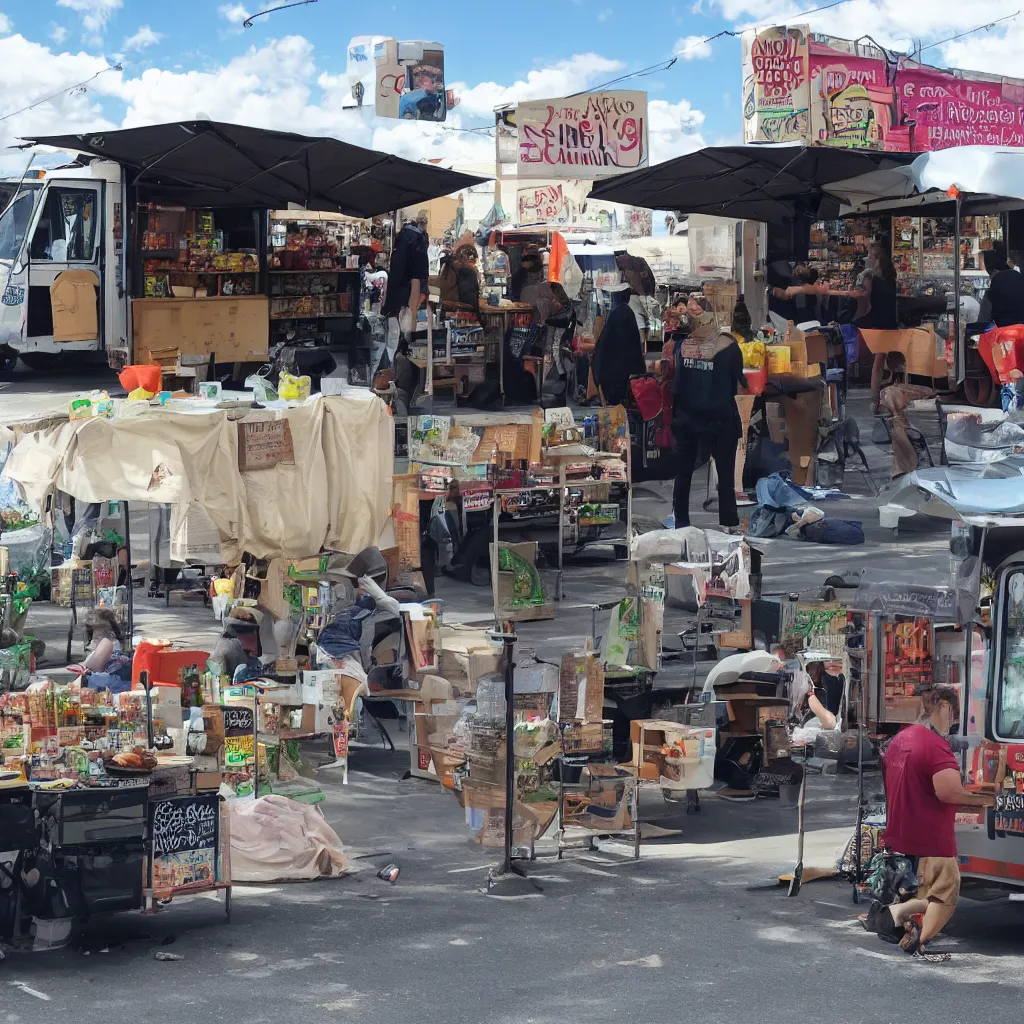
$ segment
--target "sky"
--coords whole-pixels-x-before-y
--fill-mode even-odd
[[[0,0],[0,174],[21,173],[27,157],[11,147],[24,135],[90,131],[208,116],[214,119],[311,134],[324,134],[415,159],[438,159],[459,167],[493,164],[493,142],[483,133],[464,130],[493,124],[493,106],[507,101],[565,96],[677,57],[674,67],[630,79],[617,86],[648,91],[651,160],[658,162],[704,146],[741,142],[740,41],[730,34],[706,43],[708,36],[739,32],[746,26],[791,23],[851,39],[868,35],[882,45],[907,50],[919,39],[928,63],[1014,75],[1024,48],[1024,16],[953,42],[943,40],[1019,10],[1022,0],[985,0],[974,4],[944,0],[850,0],[806,16],[816,0],[523,0],[500,4],[450,0],[442,5],[384,0],[378,7],[328,0],[267,14],[246,29],[241,22],[260,5],[214,0]],[[387,120],[341,107],[348,90],[345,56],[350,37],[371,34],[437,41],[445,46],[446,82],[461,98],[445,126]]]

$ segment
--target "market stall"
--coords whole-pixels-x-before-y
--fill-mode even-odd
[[[475,184],[476,178],[356,147],[332,138],[316,138],[210,121],[191,121],[106,132],[31,138],[31,142],[96,158],[84,172],[63,178],[55,171],[27,200],[43,211],[34,236],[23,245],[28,257],[13,282],[22,303],[34,304],[31,283],[52,285],[59,301],[33,310],[23,343],[33,354],[60,353],[60,344],[91,345],[120,365],[155,361],[179,378],[202,379],[209,361],[232,364],[265,361],[271,329],[297,317],[308,320],[354,313],[363,299],[356,269],[374,261],[373,235],[387,236],[384,223],[363,230],[343,248],[331,242],[329,277],[285,279],[267,271],[287,269],[308,273],[306,243],[282,267],[280,251],[289,251],[287,223],[283,244],[268,217],[268,210],[320,210],[368,219]],[[79,269],[57,272],[48,253],[55,238],[65,246],[63,221],[52,212],[66,206],[91,233],[92,252],[82,254]],[[357,279],[344,289],[333,273],[343,252],[345,274]],[[100,318],[86,297],[97,297]],[[362,252],[356,267],[348,263]]]

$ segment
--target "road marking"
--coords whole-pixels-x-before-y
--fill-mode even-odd
[[[17,988],[24,993],[32,996],[43,1001],[51,1001],[50,996],[29,986],[25,983],[20,981],[8,981],[9,986]]]
[[[641,966],[651,968],[661,968],[663,964],[662,958],[656,954],[631,960],[627,960],[616,962],[621,966]]]

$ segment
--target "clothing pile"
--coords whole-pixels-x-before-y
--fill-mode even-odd
[[[826,516],[822,510],[810,504],[813,495],[778,472],[758,480],[755,489],[757,505],[750,517],[748,536],[762,538],[782,537],[794,529],[797,539],[826,544],[851,545],[864,543],[863,525],[858,521]]]

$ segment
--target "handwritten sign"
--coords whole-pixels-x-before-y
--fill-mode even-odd
[[[174,798],[156,802],[150,805],[150,832],[154,858],[191,850],[216,850],[218,835],[218,796],[214,793],[194,797]]]
[[[649,161],[647,111],[647,94],[639,91],[613,91],[592,93],[574,97],[520,103],[516,116],[519,131],[518,178],[601,178],[646,166]]]
[[[559,225],[568,226],[580,223],[587,206],[586,198],[590,184],[576,180],[568,180],[563,182],[541,183],[517,190],[517,224],[521,227]]]
[[[1014,791],[1003,791],[996,794],[995,798],[994,821],[994,828],[997,833],[1005,833],[1018,836],[1024,836],[1024,794],[1020,794]]]
[[[286,419],[246,421],[238,423],[238,463],[240,472],[269,469],[281,463],[290,464],[294,462],[294,450],[290,425]]]
[[[254,713],[252,707],[238,706],[221,706],[225,736],[236,736],[254,733]]]
[[[226,736],[224,742],[224,762],[227,767],[242,767],[255,758],[255,742],[251,731],[246,735]]]

